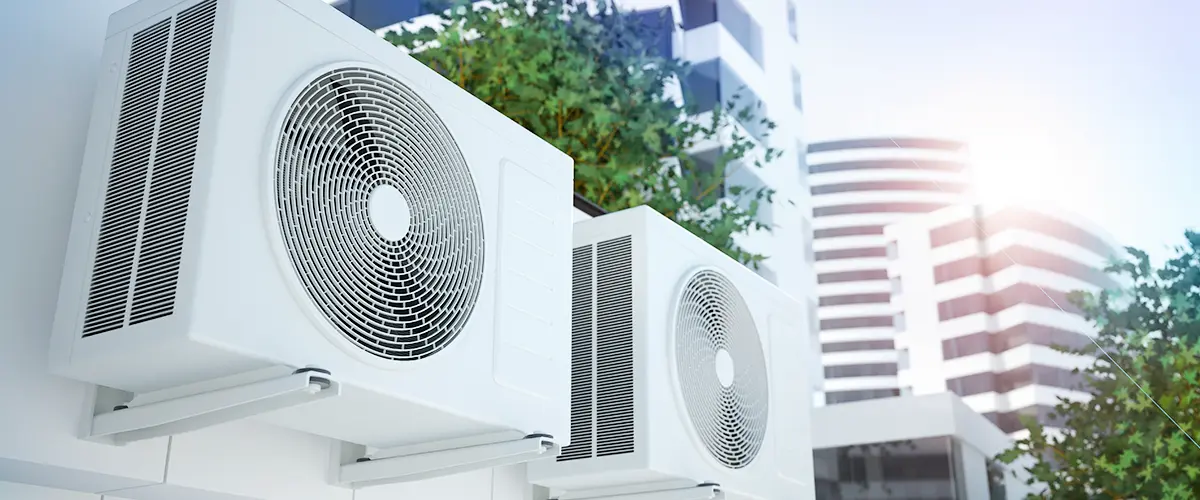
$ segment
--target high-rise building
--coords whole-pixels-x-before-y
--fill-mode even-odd
[[[902,389],[918,395],[954,391],[970,408],[985,415],[1006,433],[1020,433],[1019,415],[1037,416],[1049,428],[1058,425],[1047,417],[1059,397],[1085,401],[1089,394],[1080,390],[1081,376],[1071,370],[1088,366],[1092,358],[1059,352],[1050,346],[1089,347],[1096,330],[1067,298],[1068,292],[1112,289],[1119,284],[1101,270],[1121,251],[1101,229],[1060,210],[1039,207],[957,205],[886,227],[888,266],[899,364],[898,381]]]
[[[814,398],[817,405],[841,403],[900,395],[898,356],[894,343],[895,330],[884,226],[969,200],[970,186],[966,148],[962,142],[934,138],[898,137],[879,137],[812,143],[807,148],[808,177],[814,227],[810,258],[817,276],[819,338],[825,393]]]

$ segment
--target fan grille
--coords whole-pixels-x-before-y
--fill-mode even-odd
[[[703,270],[696,273],[684,284],[676,317],[675,332],[676,363],[682,397],[689,417],[704,445],[716,460],[729,468],[738,469],[750,464],[761,449],[767,425],[769,398],[765,359],[758,333],[748,307],[732,282],[716,271]]]
[[[376,70],[347,66],[319,75],[300,92],[285,116],[275,160],[276,209],[286,252],[307,295],[338,332],[370,354],[391,361],[411,361],[431,356],[447,346],[462,332],[480,293],[484,260],[484,228],[479,199],[467,164],[448,130],[422,98],[398,80]],[[381,205],[375,199],[382,191],[402,201]]]

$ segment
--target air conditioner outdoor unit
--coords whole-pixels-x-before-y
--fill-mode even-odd
[[[807,336],[802,306],[773,285],[654,210],[640,206],[574,224],[572,311],[571,442],[557,458],[529,463],[530,482],[547,487],[559,498],[693,498],[682,491],[700,489],[706,499],[712,484],[728,498],[783,500],[812,498]]]
[[[321,385],[337,384],[340,395],[257,416],[277,424],[377,449],[483,436],[548,434],[565,444],[568,432],[570,248],[573,164],[567,156],[319,0],[141,0],[110,17],[62,284],[51,356],[54,371],[67,377],[138,394],[123,410],[188,394],[212,395],[214,390],[309,370]]]

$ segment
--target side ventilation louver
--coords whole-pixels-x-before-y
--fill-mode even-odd
[[[634,451],[634,392],[632,242],[629,235],[573,249],[571,417],[571,444],[562,450],[558,462],[630,453]]]
[[[217,6],[217,0],[206,0],[137,32],[132,36],[104,201],[82,332],[85,337],[168,316],[173,312],[203,103]]]
[[[594,400],[595,396],[594,355],[595,351],[594,318],[594,244],[573,249],[571,325],[572,329],[571,347],[570,440],[571,444],[563,448],[558,458],[559,462],[592,457],[594,444]]]

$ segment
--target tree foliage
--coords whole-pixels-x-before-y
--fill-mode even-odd
[[[1187,245],[1176,248],[1176,256],[1157,269],[1145,253],[1130,247],[1131,259],[1114,264],[1106,270],[1130,284],[1127,290],[1073,295],[1074,301],[1099,330],[1096,344],[1104,349],[1086,372],[1092,399],[1086,402],[1059,401],[1053,416],[1064,418],[1063,431],[1049,432],[1032,419],[1024,422],[1031,433],[997,458],[1010,464],[1020,457],[1029,457],[1030,484],[1042,483],[1045,497],[1069,499],[1118,498],[1188,499],[1200,497],[1200,448],[1193,439],[1200,433],[1200,267],[1200,233],[1186,232]],[[1076,353],[1097,354],[1097,345]]]
[[[750,123],[772,130],[774,124],[758,115],[757,105],[741,105],[733,98],[702,119],[676,101],[667,89],[676,88],[690,69],[684,62],[657,56],[642,42],[651,27],[603,2],[589,13],[583,0],[495,0],[486,4],[459,3],[437,15],[435,25],[386,33],[386,39],[575,159],[575,191],[609,211],[647,204],[737,260],[755,267],[765,256],[749,252],[733,241],[736,235],[772,229],[759,220],[759,208],[772,200],[774,192],[764,187],[726,186],[726,178],[738,168],[758,168],[780,155],[778,150],[762,147],[744,133],[727,134],[733,122]],[[723,141],[723,152],[711,168],[687,152],[711,141]]]

